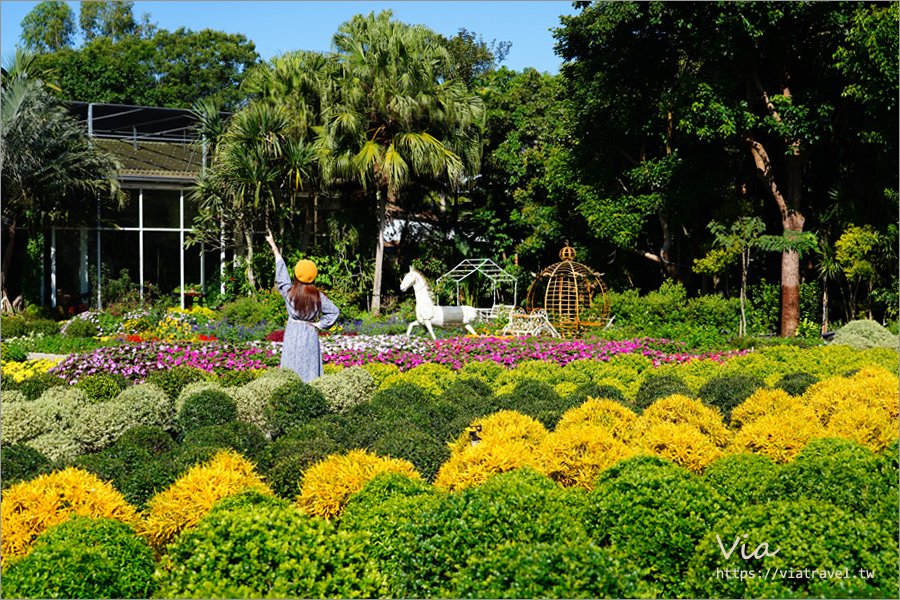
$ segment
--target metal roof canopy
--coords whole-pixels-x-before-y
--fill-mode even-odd
[[[446,278],[455,282],[457,289],[457,302],[459,302],[459,283],[475,273],[479,273],[489,278],[492,284],[492,289],[493,303],[497,305],[497,283],[512,283],[514,296],[513,305],[517,304],[517,279],[500,267],[490,259],[465,259],[453,269],[440,277],[436,282],[437,283]]]
[[[193,129],[196,124],[196,119],[190,109],[139,106],[69,101],[65,102],[70,112],[77,117],[79,123],[87,127],[92,137],[120,139],[128,139],[190,143],[197,138]],[[221,111],[222,118],[227,118],[231,113]]]

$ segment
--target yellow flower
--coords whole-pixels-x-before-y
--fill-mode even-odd
[[[18,362],[5,362],[2,366],[2,372],[13,377],[16,382],[20,382],[36,374],[45,372],[58,363],[62,359],[42,359],[37,360]]]

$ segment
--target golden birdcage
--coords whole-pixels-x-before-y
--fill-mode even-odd
[[[551,322],[562,336],[572,337],[587,326],[604,326],[608,323],[609,309],[607,289],[599,274],[583,264],[574,261],[576,254],[574,249],[566,241],[566,246],[559,253],[561,261],[546,268],[538,275],[529,290],[526,302],[526,308],[529,313],[533,310],[543,308]]]

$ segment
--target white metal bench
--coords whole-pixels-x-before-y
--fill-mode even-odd
[[[533,313],[526,313],[522,308],[516,308],[509,315],[509,323],[502,329],[502,333],[511,335],[528,336],[536,336],[546,333],[554,337],[562,337],[550,322],[546,313],[543,309],[538,309],[531,312]]]

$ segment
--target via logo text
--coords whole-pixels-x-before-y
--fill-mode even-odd
[[[746,551],[746,544],[740,543],[740,554],[745,561],[751,558],[759,558],[775,556],[780,550],[780,547],[770,553],[767,542],[759,544],[753,552],[749,554]],[[717,533],[716,538],[723,556],[727,559],[732,555],[741,540],[740,536],[736,536],[734,542],[729,550],[726,551],[721,539]],[[741,537],[747,538],[746,534]]]

